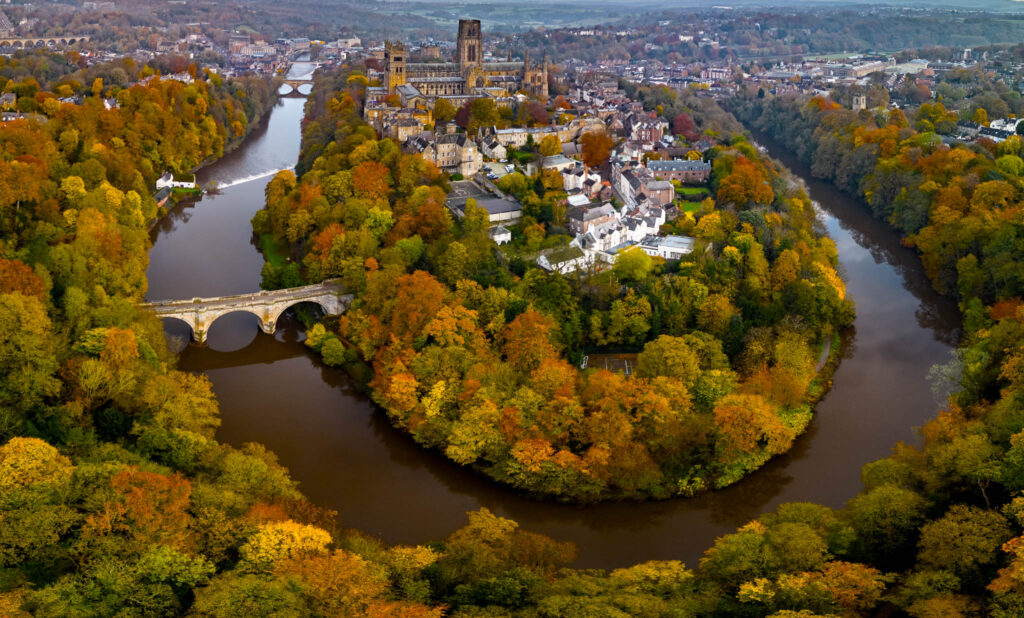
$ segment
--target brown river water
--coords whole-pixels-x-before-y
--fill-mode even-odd
[[[806,181],[831,237],[836,241],[848,292],[857,304],[857,321],[846,337],[845,356],[808,432],[797,440],[792,450],[732,487],[697,498],[644,503],[611,503],[580,507],[534,500],[502,487],[419,446],[388,424],[383,412],[359,392],[343,372],[326,367],[304,347],[301,324],[284,316],[274,337],[260,333],[255,316],[236,312],[220,318],[210,329],[207,346],[183,345],[190,335],[187,326],[169,319],[166,327],[173,345],[183,346],[178,367],[208,375],[218,399],[223,423],[217,438],[234,445],[258,441],[276,453],[311,501],[338,510],[341,525],[374,534],[390,543],[420,543],[445,537],[466,522],[466,512],[482,507],[517,521],[524,528],[578,544],[580,567],[614,568],[652,559],[679,559],[693,567],[716,538],[786,501],[812,501],[839,508],[861,488],[860,466],[888,454],[896,441],[917,442],[916,428],[935,415],[939,407],[926,379],[930,366],[947,361],[958,336],[959,317],[954,303],[932,292],[915,253],[899,245],[898,236],[857,202],[810,176],[809,171],[763,136],[756,136],[769,152]],[[263,205],[263,191],[273,172],[293,165],[298,158],[304,98],[284,98],[241,148],[197,174],[202,184],[216,181],[222,192],[175,210],[154,229],[150,255],[148,300],[178,299],[258,291],[263,260],[252,238],[249,220]]]

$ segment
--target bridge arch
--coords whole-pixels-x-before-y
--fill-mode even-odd
[[[273,315],[268,325],[269,331],[265,329],[264,331],[271,335],[275,331],[276,325],[280,318],[286,311],[295,307],[301,304],[307,303],[314,304],[320,307],[321,311],[326,315],[330,313],[330,308],[325,299],[315,298],[311,299],[300,299],[283,306],[283,307],[276,311],[276,315]]]
[[[205,343],[216,322],[222,318],[230,315],[239,314],[249,315],[255,317],[260,330],[269,334],[274,333],[273,329],[269,329],[264,323],[264,316],[259,311],[249,307],[229,307],[222,310],[204,315],[193,327],[193,340],[201,343]]]

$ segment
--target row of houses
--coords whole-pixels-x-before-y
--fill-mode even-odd
[[[711,164],[701,160],[650,160],[646,164],[637,161],[620,159],[613,162],[611,166],[611,183],[627,204],[634,204],[649,200],[660,206],[671,204],[675,198],[675,190],[672,181],[677,181],[684,184],[706,184],[710,178]]]

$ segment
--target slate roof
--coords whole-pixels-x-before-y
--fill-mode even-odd
[[[667,171],[675,172],[690,171],[702,171],[711,169],[711,164],[703,161],[681,160],[664,161],[658,160],[653,160],[648,162],[647,166],[652,172]]]

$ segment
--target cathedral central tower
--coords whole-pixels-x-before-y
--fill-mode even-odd
[[[462,71],[482,67],[482,43],[481,24],[480,20],[460,20],[458,29],[457,46],[458,62]]]

